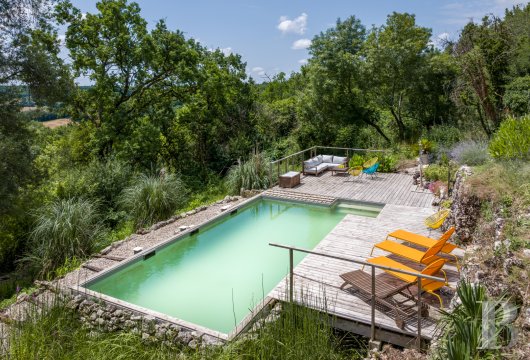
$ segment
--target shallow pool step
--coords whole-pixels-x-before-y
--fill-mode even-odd
[[[311,203],[329,206],[332,206],[337,200],[337,198],[328,196],[317,195],[313,194],[309,194],[298,192],[280,189],[270,189],[261,194],[262,196],[275,199],[286,200]]]

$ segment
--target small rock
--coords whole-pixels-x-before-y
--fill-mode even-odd
[[[184,231],[189,228],[189,226],[183,225],[179,227],[180,232]]]
[[[196,349],[197,348],[199,344],[197,340],[193,339],[195,340],[191,340],[188,344],[189,347],[193,349]]]
[[[111,252],[112,248],[112,246],[107,246],[107,247],[100,251],[101,256],[102,255],[106,255]]]
[[[231,208],[231,205],[226,205],[220,208],[221,212],[223,212]]]
[[[524,249],[523,251],[523,255],[526,257],[530,257],[530,249]]]
[[[150,335],[144,332],[143,334],[142,332],[141,338],[142,336],[142,340],[146,341],[149,340],[150,336]]]
[[[97,325],[101,326],[105,324],[105,320],[102,318],[98,318],[96,321]]]
[[[134,248],[133,249],[133,253],[134,255],[139,253],[143,251],[144,250],[143,247],[138,246]]]

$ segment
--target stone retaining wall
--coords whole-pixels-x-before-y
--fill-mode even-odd
[[[72,298],[67,304],[68,308],[78,312],[80,320],[84,327],[92,331],[102,332],[127,331],[140,335],[143,340],[147,342],[161,342],[171,345],[182,345],[194,348],[209,346],[220,345],[224,343],[221,339],[196,331],[150,316],[138,313],[131,310],[122,308],[113,304],[108,304],[99,299],[92,298],[86,295],[79,294]]]

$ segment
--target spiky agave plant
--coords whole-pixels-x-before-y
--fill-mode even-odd
[[[53,201],[37,211],[35,224],[30,234],[30,252],[24,259],[34,266],[41,277],[48,274],[73,257],[83,258],[89,255],[95,248],[103,233],[103,229],[95,203],[88,200],[76,198],[72,198]]]
[[[488,349],[482,347],[483,341],[482,335],[483,325],[483,306],[487,301],[494,310],[495,321],[497,326],[493,335],[500,340],[505,333],[506,327],[500,323],[503,316],[503,312],[501,304],[506,298],[492,299],[488,297],[484,286],[477,284],[473,284],[463,280],[459,285],[457,292],[459,303],[452,311],[441,310],[442,316],[438,325],[438,329],[441,333],[441,340],[436,352],[436,358],[440,359],[461,360],[482,359],[497,358],[499,354],[497,349]]]
[[[124,189],[120,197],[120,202],[122,206],[133,218],[137,227],[142,227],[167,218],[171,216],[175,210],[185,203],[187,196],[187,192],[183,183],[175,174],[164,174],[159,176],[154,176],[140,175],[132,185]]]

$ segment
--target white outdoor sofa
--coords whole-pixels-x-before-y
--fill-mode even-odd
[[[309,174],[318,176],[319,174],[327,170],[333,170],[338,169],[340,165],[344,165],[347,169],[349,160],[348,157],[344,157],[329,155],[317,155],[317,156],[303,162],[303,171],[302,171],[304,175]]]

